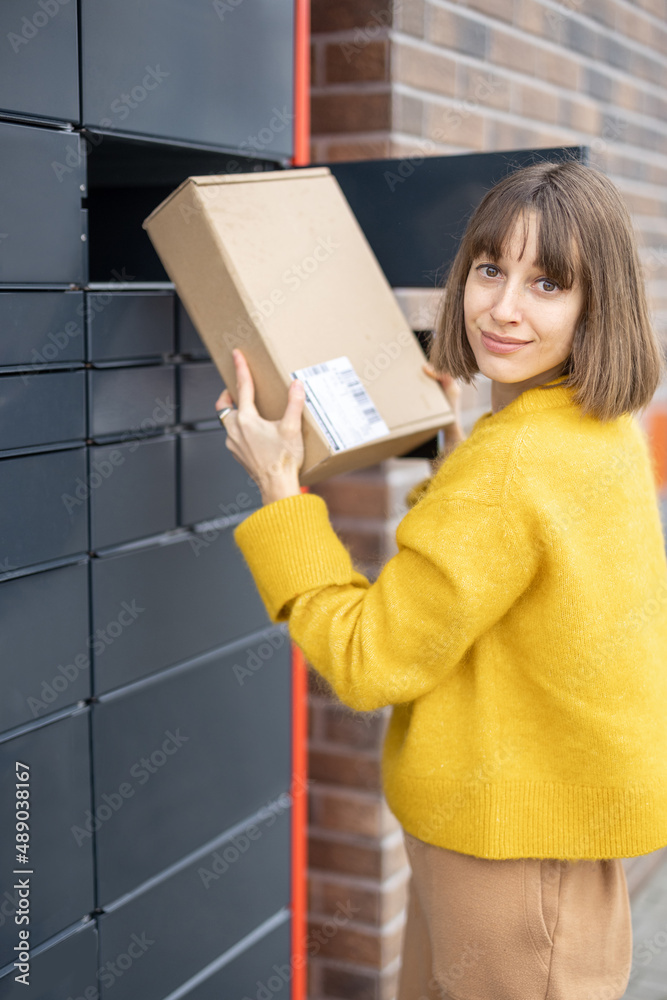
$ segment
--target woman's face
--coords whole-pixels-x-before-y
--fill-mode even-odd
[[[584,294],[578,279],[570,289],[559,288],[534,262],[537,254],[535,212],[528,216],[528,236],[522,259],[518,259],[522,243],[522,225],[518,219],[506,256],[494,261],[487,257],[479,257],[473,261],[466,283],[464,297],[464,318],[467,337],[481,372],[494,381],[506,383],[520,382],[553,369],[566,360],[569,354],[584,302]],[[520,342],[504,345],[495,338]]]

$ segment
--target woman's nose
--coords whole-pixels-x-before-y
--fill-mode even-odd
[[[520,322],[521,318],[519,289],[510,283],[505,283],[498,288],[496,296],[491,308],[490,313],[492,319],[500,324],[505,324],[511,322]]]

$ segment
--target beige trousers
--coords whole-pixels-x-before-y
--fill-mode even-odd
[[[421,841],[402,831],[411,869],[407,919],[404,929],[402,962],[397,1000],[619,1000],[627,989],[632,963],[632,926],[625,873],[621,860],[485,859],[450,851]]]

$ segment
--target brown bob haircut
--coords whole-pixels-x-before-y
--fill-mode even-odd
[[[429,352],[429,360],[436,372],[447,372],[469,384],[479,370],[465,331],[463,302],[465,285],[473,261],[481,256],[499,261],[519,219],[526,226],[528,213],[536,212],[537,266],[563,288],[571,288],[578,276],[584,293],[584,303],[570,353],[560,372],[567,378],[558,384],[574,388],[573,398],[583,411],[603,421],[640,410],[649,404],[666,370],[660,344],[650,320],[643,277],[630,215],[617,188],[602,172],[572,159],[557,163],[541,162],[516,170],[488,191],[471,217],[444,286],[445,290]]]

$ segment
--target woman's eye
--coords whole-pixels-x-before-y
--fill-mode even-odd
[[[487,264],[489,265],[481,265],[478,267],[478,271],[482,272],[484,276],[494,278],[492,277],[496,277],[499,272],[499,268],[494,265]],[[489,271],[496,272],[492,274],[485,273]]]
[[[543,285],[543,290],[547,292],[552,292],[560,289],[560,286],[555,282],[549,279],[542,278],[537,282]],[[545,286],[550,286],[548,287],[544,287]]]

